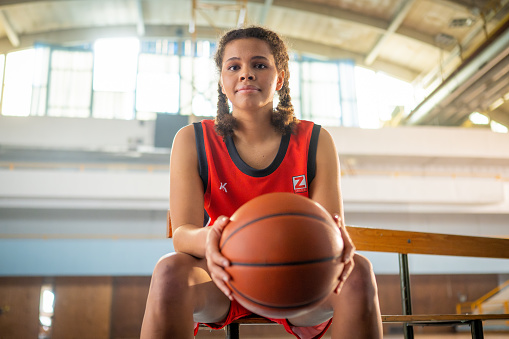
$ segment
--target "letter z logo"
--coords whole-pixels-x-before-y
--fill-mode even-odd
[[[294,192],[297,193],[302,193],[307,192],[307,185],[306,176],[304,175],[298,175],[300,176],[296,176],[292,177]]]

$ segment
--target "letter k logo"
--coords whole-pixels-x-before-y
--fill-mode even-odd
[[[227,191],[226,187],[227,183],[221,183],[219,190],[223,190],[226,194],[227,192]]]

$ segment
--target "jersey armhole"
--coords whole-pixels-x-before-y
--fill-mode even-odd
[[[204,193],[206,191],[208,183],[208,165],[205,148],[204,141],[203,127],[201,121],[193,123],[195,134],[196,145],[198,158],[199,174],[203,184]]]
[[[321,128],[321,125],[314,124],[313,127],[309,145],[308,157],[307,166],[308,181],[308,185],[310,185],[314,178],[316,174],[316,160],[318,140]]]

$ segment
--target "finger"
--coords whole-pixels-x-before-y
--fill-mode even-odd
[[[339,282],[335,290],[334,289],[334,293],[338,294],[344,285],[345,281],[346,281],[353,270],[354,266],[354,261],[352,260],[350,261],[344,265],[343,270],[341,274],[338,279],[340,281]]]
[[[232,299],[232,292],[228,284],[228,283],[230,279],[230,275],[219,266],[210,265],[209,270],[211,273],[211,277],[216,285],[225,295],[231,299]]]
[[[344,245],[343,254],[343,261],[346,263],[350,262],[352,258],[355,251],[355,247],[351,239],[341,218],[338,214],[334,214],[333,217],[335,221],[338,225],[343,241]]]
[[[219,244],[222,233],[224,229],[229,222],[229,218],[225,216],[220,216],[211,227],[211,229],[207,237],[207,247],[206,251],[208,260],[210,260],[220,266],[226,267],[229,266],[229,260],[222,255],[219,248]]]

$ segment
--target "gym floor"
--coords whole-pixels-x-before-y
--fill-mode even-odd
[[[296,338],[285,332],[285,331],[281,326],[270,326],[270,331],[266,331],[268,326],[260,326],[250,325],[249,330],[240,328],[240,337],[243,339],[271,339]],[[471,335],[468,331],[464,333],[449,333],[427,334],[415,334],[415,339],[472,339]],[[209,330],[201,327],[196,338],[201,339],[215,338],[213,339],[225,338],[225,332],[222,330]],[[509,332],[490,332],[486,331],[484,334],[484,339],[509,339]],[[384,335],[384,339],[404,339],[403,334],[391,334],[389,335]],[[330,335],[326,334],[322,339],[331,339]]]

